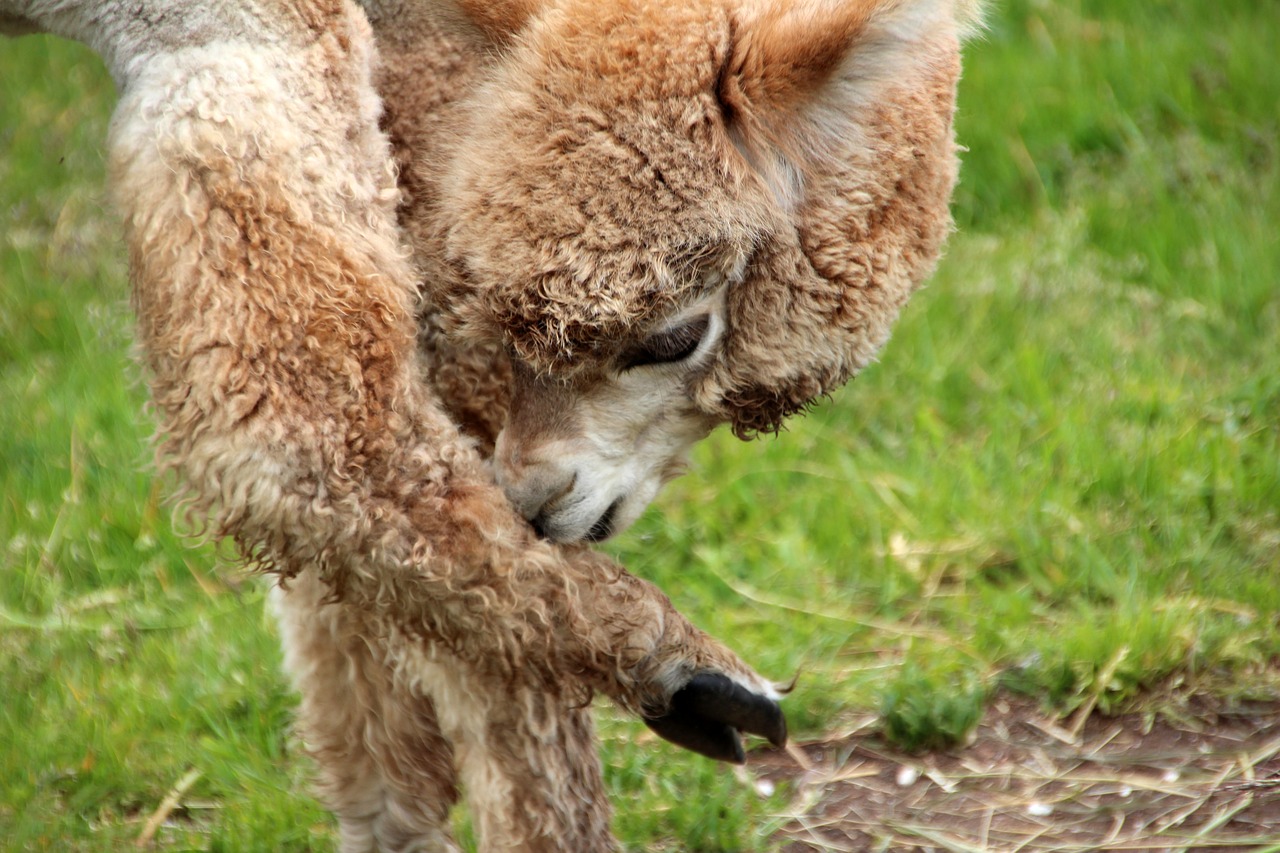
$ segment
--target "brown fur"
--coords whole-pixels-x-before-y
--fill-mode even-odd
[[[949,225],[945,204],[956,173],[950,122],[958,64],[954,4],[947,0],[767,3],[762,0],[569,0],[455,5],[447,0],[365,0],[387,59],[379,78],[395,160],[377,129],[368,29],[340,0],[216,0],[174,12],[165,0],[65,4],[47,19],[44,0],[0,0],[0,24],[8,31],[48,28],[88,40],[106,56],[124,90],[112,135],[112,171],[130,249],[141,342],[160,418],[161,463],[178,474],[192,519],[204,518],[287,581],[276,592],[289,669],[304,696],[299,722],[320,767],[325,799],[339,815],[345,850],[453,849],[444,821],[462,782],[487,849],[597,850],[613,847],[585,699],[599,689],[634,711],[659,711],[695,671],[721,671],[764,692],[768,686],[724,648],[691,627],[658,591],[587,550],[542,544],[512,512],[461,425],[489,449],[509,398],[510,351],[537,381],[569,383],[600,372],[652,328],[703,295],[706,271],[742,272],[726,293],[727,334],[688,392],[701,417],[730,421],[741,435],[767,430],[860,370],[882,343],[901,304],[932,266]],[[415,280],[396,231],[396,205],[427,275],[421,315],[415,321]]]
[[[527,377],[514,385],[518,397],[507,433],[519,433],[501,462],[518,475],[537,443],[573,430],[547,411],[598,379],[620,353],[700,295],[698,271],[748,258],[744,276],[727,290],[727,333],[713,362],[697,374],[688,394],[709,422],[729,421],[741,437],[777,430],[783,419],[838,387],[874,358],[905,300],[932,269],[950,225],[947,204],[957,171],[951,123],[961,34],[974,12],[962,4],[938,3],[938,18],[918,25],[897,18],[912,2],[751,3],[644,0],[526,4],[520,15],[497,27],[471,4],[439,0],[411,27],[402,9],[367,0],[385,59],[379,79],[405,194],[400,218],[428,275],[421,324],[434,386],[452,415],[491,449],[511,399],[511,352]]]
[[[732,36],[733,47],[720,76],[718,94],[722,104],[731,110],[730,121],[762,109],[774,112],[791,112],[805,103],[837,70],[855,38],[862,32],[877,6],[876,0],[859,0],[830,9],[826,15],[816,16],[783,4],[764,7],[747,23],[738,23]]]
[[[406,194],[400,218],[427,273],[420,327],[432,380],[448,410],[491,450],[519,377],[509,422],[507,448],[528,451],[575,430],[556,416],[622,352],[701,294],[697,272],[749,259],[742,279],[727,290],[728,331],[715,360],[698,374],[688,393],[708,422],[729,421],[741,437],[776,430],[784,418],[838,387],[871,360],[908,296],[931,271],[950,225],[947,204],[957,171],[951,121],[958,68],[958,38],[974,13],[962,3],[938,2],[922,23],[901,20],[924,2],[766,3],[569,0],[522,4],[520,14],[497,24],[474,4],[436,0],[413,26],[402,9],[367,0],[385,59],[378,84],[387,102],[386,120]],[[529,460],[508,452],[503,466],[517,473]],[[519,361],[514,376],[507,351]]]
[[[435,289],[436,303],[459,340],[498,341],[536,372],[566,379],[606,362],[700,294],[698,272],[749,257],[745,279],[729,289],[728,333],[718,356],[691,392],[700,408],[746,435],[778,429],[783,419],[838,387],[874,357],[907,297],[931,271],[950,226],[947,205],[957,172],[951,122],[958,71],[958,39],[973,11],[942,0],[865,0],[841,4],[802,0],[779,4],[668,0],[544,1],[505,44],[471,61],[457,77],[411,74],[407,55],[391,53],[383,86],[393,113],[392,137],[419,155],[404,174],[416,191],[404,218]],[[402,89],[405,76],[421,88]]]
[[[463,437],[424,379],[415,345],[415,273],[399,240],[394,170],[372,83],[373,45],[364,17],[342,0],[223,0],[171,9],[167,0],[48,5],[39,0],[0,0],[0,15],[20,29],[44,29],[86,39],[106,56],[122,91],[110,139],[111,178],[128,245],[140,344],[159,421],[158,458],[177,479],[188,517],[240,542],[245,555],[281,578],[276,594],[290,672],[303,695],[301,728],[321,767],[323,795],[340,817],[344,851],[454,849],[444,821],[462,781],[486,850],[605,850],[614,847],[586,701],[599,690],[634,712],[658,713],[696,672],[721,672],[763,694],[772,689],[733,654],[689,624],[657,589],[586,549],[551,547],[515,516],[470,440]]]
[[[400,0],[366,0],[387,59],[380,81],[406,198],[400,217],[427,276],[421,327],[436,386],[448,411],[493,453],[499,481],[518,510],[556,542],[606,536],[625,528],[683,464],[688,447],[725,421],[743,438],[778,430],[785,419],[832,392],[872,361],[906,300],[932,270],[951,225],[947,206],[958,168],[952,126],[960,38],[975,22],[972,0],[525,0],[516,14],[493,14],[478,3],[440,0],[409,8]],[[628,371],[626,354],[701,310],[716,319],[697,357],[659,371]],[[556,397],[556,422],[516,410],[495,442],[513,393],[524,400]]]

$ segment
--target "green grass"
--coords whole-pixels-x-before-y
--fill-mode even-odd
[[[1272,61],[1280,23],[1268,3],[1009,1],[993,12],[989,34],[970,46],[958,130],[969,149],[955,211],[960,228],[933,283],[913,301],[879,364],[779,439],[743,445],[720,433],[697,453],[698,472],[678,482],[614,551],[634,570],[659,582],[691,617],[775,677],[801,676],[787,710],[800,737],[834,730],[855,713],[883,712],[886,734],[911,747],[960,739],[985,697],[1001,689],[1028,694],[1063,716],[1096,697],[1100,711],[1165,704],[1189,693],[1276,697],[1280,626],[1280,136],[1280,68]],[[149,468],[144,386],[130,360],[128,296],[118,230],[103,204],[103,146],[113,90],[96,59],[70,44],[30,39],[0,42],[0,715],[0,850],[127,850],[146,817],[189,769],[200,771],[180,819],[158,835],[162,850],[312,850],[332,847],[332,821],[305,793],[308,768],[288,734],[291,706],[260,584],[241,579],[211,547],[191,548],[175,536]],[[601,727],[618,832],[633,850],[763,850],[777,801],[762,800],[724,768],[681,753],[606,710]]]

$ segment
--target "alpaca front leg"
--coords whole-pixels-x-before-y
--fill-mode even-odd
[[[617,849],[610,830],[610,808],[603,783],[598,748],[589,707],[564,707],[564,699],[527,691],[498,706],[488,725],[490,762],[501,769],[509,782],[510,797],[502,798],[497,787],[479,785],[469,776],[467,763],[461,765],[467,801],[480,832],[483,851],[578,851],[598,853]]]
[[[325,603],[326,587],[310,572],[304,572],[284,586],[276,586],[271,593],[285,652],[285,667],[302,697],[297,725],[318,770],[317,795],[339,820],[340,853],[453,853],[459,849],[449,832],[449,811],[457,799],[451,745],[441,736],[431,700],[413,694],[392,670],[396,640],[379,639],[358,610],[342,603]]]
[[[581,695],[551,677],[532,668],[517,681],[480,676],[465,666],[440,654],[415,667],[439,709],[442,729],[455,745],[458,771],[482,851],[536,853],[597,853],[618,849],[610,830],[610,807],[606,796],[590,710]]]
[[[502,714],[489,721],[489,742],[484,748],[488,755],[473,767],[464,761],[460,767],[468,805],[480,835],[480,849],[548,853],[577,849],[584,853],[602,853],[618,848],[609,827],[609,801],[605,792],[594,728],[589,708],[546,708],[557,717],[550,726],[526,719],[504,719]],[[485,771],[497,767],[507,784],[491,785]],[[550,707],[555,700],[543,698]]]

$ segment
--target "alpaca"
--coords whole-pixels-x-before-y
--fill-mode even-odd
[[[560,541],[604,539],[628,525],[679,467],[687,448],[724,420],[741,436],[777,429],[783,418],[838,386],[873,356],[906,298],[931,270],[949,226],[948,201],[957,171],[952,129],[959,37],[976,22],[976,8],[943,0],[772,4],[708,2],[458,2],[454,0],[364,0],[384,60],[376,73],[402,191],[400,218],[425,278],[419,334],[426,370],[443,406],[493,460],[508,495],[545,538]],[[350,735],[370,726],[333,715],[345,681],[321,669],[303,696],[332,691],[336,701],[303,710],[301,724],[318,751],[331,802],[355,802],[381,784],[404,791],[403,769]],[[363,647],[336,649],[326,626],[294,621],[289,647],[373,678],[381,663]],[[385,742],[432,735],[414,723],[411,703]],[[368,769],[361,777],[343,771],[354,764]]]
[[[975,0],[613,0],[364,0],[385,60],[378,79],[406,196],[401,218],[425,275],[427,313],[421,325],[434,379],[449,410],[493,453],[497,478],[520,513],[551,541],[604,540],[634,522],[665,482],[680,472],[688,449],[722,422],[742,438],[778,430],[785,419],[837,388],[872,360],[907,298],[931,272],[951,225],[948,206],[958,167],[952,125],[961,38],[978,23]]]
[[[415,352],[415,273],[397,227],[395,172],[372,79],[375,50],[367,19],[345,0],[0,0],[0,33],[49,32],[85,41],[103,56],[121,91],[109,138],[110,182],[126,235],[139,344],[158,418],[158,464],[174,474],[186,516],[237,542],[246,558],[273,575],[288,668],[302,692],[302,726],[320,766],[325,799],[338,815],[343,851],[454,850],[446,815],[464,787],[485,850],[609,850],[614,846],[586,702],[597,691],[645,718],[660,735],[716,758],[742,761],[741,732],[786,741],[776,688],[679,614],[660,591],[583,546],[555,546],[539,538],[512,509],[477,450],[442,408]]]

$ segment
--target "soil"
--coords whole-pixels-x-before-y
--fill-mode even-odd
[[[1003,698],[992,705],[968,746],[944,753],[909,755],[890,750],[874,734],[874,720],[866,719],[840,737],[752,754],[751,771],[763,792],[776,785],[790,800],[779,835],[785,853],[854,851],[1280,851],[1280,702],[1242,704],[1228,711],[1197,705],[1175,715],[1087,716],[1076,727],[1046,719],[1032,702]]]

